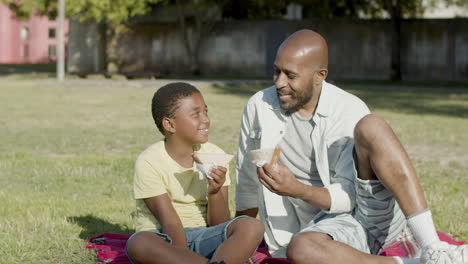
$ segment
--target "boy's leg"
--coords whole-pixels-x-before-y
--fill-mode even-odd
[[[139,232],[132,236],[127,243],[127,254],[134,264],[138,264],[142,263],[149,264],[185,263],[190,264],[207,264],[209,260],[185,248],[179,248],[172,245],[156,234],[152,232]]]
[[[226,233],[226,239],[217,249],[211,259],[212,262],[219,262],[223,261],[226,263],[238,263],[240,264],[246,262],[255,251],[263,238],[264,230],[263,224],[257,219],[250,217],[238,217],[227,226]]]
[[[368,115],[358,122],[356,126],[354,135],[357,160],[358,177],[363,180],[374,180],[378,179],[387,189],[391,191],[408,220],[408,224],[416,240],[423,250],[422,263],[463,263],[468,262],[468,246],[455,247],[449,246],[441,242],[438,238],[431,214],[427,206],[423,191],[411,162],[405,150],[391,128],[384,120],[373,115]]]

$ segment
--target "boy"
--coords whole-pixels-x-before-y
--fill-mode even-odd
[[[250,257],[262,240],[264,229],[262,224],[257,219],[249,217],[231,219],[228,204],[228,186],[230,181],[225,167],[216,167],[210,170],[208,174],[212,179],[204,176],[201,181],[194,160],[194,151],[201,153],[224,153],[220,148],[207,142],[208,138],[210,123],[207,113],[207,107],[201,94],[194,86],[184,83],[171,83],[160,88],[155,94],[152,101],[152,115],[159,130],[164,136],[164,140],[152,145],[139,155],[136,162],[134,182],[134,190],[137,207],[137,232],[127,241],[127,254],[133,263],[243,263]]]

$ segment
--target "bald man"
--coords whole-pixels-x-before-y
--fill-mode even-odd
[[[328,73],[328,50],[326,41],[316,32],[309,30],[300,30],[289,37],[279,47],[274,64],[274,85],[259,92],[250,98],[242,116],[236,171],[237,175],[236,201],[237,215],[248,215],[254,217],[259,213],[265,227],[265,240],[273,257],[286,257],[293,263],[425,263],[466,263],[468,259],[468,247],[454,247],[439,241],[423,192],[408,156],[392,130],[384,120],[371,114],[366,104],[356,97],[325,81]],[[407,225],[423,250],[421,259],[405,259],[377,256],[378,252],[403,232],[409,232]],[[249,150],[275,148],[282,149],[278,167],[267,164],[253,164],[248,157]]]

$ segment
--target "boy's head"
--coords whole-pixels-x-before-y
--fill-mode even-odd
[[[195,87],[187,83],[179,82],[171,83],[161,87],[155,93],[152,100],[152,115],[155,122],[160,132],[164,135],[166,135],[166,129],[164,128],[163,121],[166,118],[175,118],[175,114],[180,106],[180,101],[185,98],[190,96],[193,94],[201,94],[199,90]]]

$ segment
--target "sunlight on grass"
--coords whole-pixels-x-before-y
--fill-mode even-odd
[[[102,85],[76,86],[59,86],[50,81],[1,79],[0,92],[0,121],[0,204],[0,249],[1,263],[95,263],[94,254],[84,249],[84,240],[105,232],[128,234],[134,232],[132,218],[135,209],[132,194],[133,167],[136,156],[149,145],[162,138],[153,123],[150,111],[151,97],[158,87],[158,83],[139,87],[132,85],[113,87]],[[438,229],[468,239],[468,174],[468,89],[430,89],[418,88],[404,89],[400,87],[345,84],[341,86],[364,99],[373,112],[385,118],[392,126],[401,139],[414,163],[433,212]],[[212,124],[210,140],[232,155],[236,152],[240,119],[245,102],[259,87],[240,85],[221,86],[208,86],[200,87],[207,103]],[[230,165],[230,177],[235,181],[234,160]],[[230,190],[230,206],[233,211],[234,185]]]

